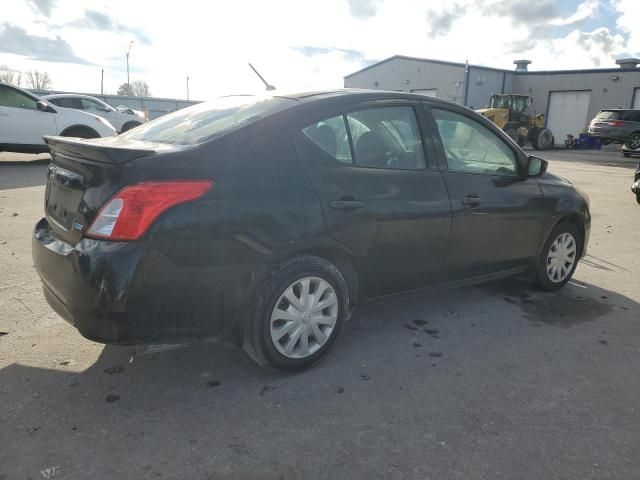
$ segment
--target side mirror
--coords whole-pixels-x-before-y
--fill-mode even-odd
[[[46,112],[49,111],[49,107],[48,104],[41,100],[39,100],[36,105],[38,111]]]
[[[545,173],[548,167],[548,162],[545,160],[532,155],[527,158],[527,177],[534,177],[539,176]]]

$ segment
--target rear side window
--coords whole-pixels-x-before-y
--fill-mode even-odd
[[[64,108],[79,109],[83,109],[82,102],[81,104],[80,99],[71,97],[63,97],[59,98],[56,98],[49,101],[56,105]]]
[[[358,166],[380,168],[405,169],[425,169],[426,164],[423,146],[417,120],[413,108],[403,106],[399,107],[378,107],[353,112],[323,120],[306,127],[301,131],[317,146],[333,158],[343,163],[352,163]]]
[[[192,145],[204,142],[223,135],[231,131],[283,110],[289,106],[295,104],[295,100],[280,97],[266,98],[251,96],[242,96],[222,97],[214,101],[201,103],[163,116],[120,135],[125,138],[137,140],[170,144]]]
[[[352,163],[352,159],[348,136],[343,116],[342,115],[327,119],[311,125],[303,129],[303,133],[314,143],[327,154],[340,162],[350,164]]]
[[[621,113],[621,111],[610,111],[604,110],[606,111],[602,111],[597,114],[596,119],[601,120],[616,120],[620,119]]]

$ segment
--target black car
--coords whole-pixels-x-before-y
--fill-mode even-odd
[[[547,161],[528,155],[490,121],[461,105],[422,96],[392,92],[344,90],[264,98],[228,97],[175,112],[111,139],[81,140],[47,137],[52,156],[45,198],[46,217],[37,223],[33,236],[33,257],[49,304],[86,337],[99,342],[120,344],[165,343],[214,338],[240,346],[258,363],[292,371],[308,366],[327,353],[353,309],[367,299],[441,285],[460,285],[519,274],[528,275],[543,290],[557,290],[569,281],[587,246],[590,228],[589,199],[565,180],[546,172]]]

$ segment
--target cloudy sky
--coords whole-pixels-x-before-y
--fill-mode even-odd
[[[133,39],[130,61],[131,80],[146,80],[154,96],[184,98],[186,94],[186,76],[190,76],[191,98],[204,99],[221,94],[261,91],[262,85],[246,65],[250,61],[279,89],[312,89],[343,87],[343,76],[376,61],[398,54],[509,68],[516,57],[533,60],[532,69],[613,67],[616,58],[640,55],[640,0],[571,0],[559,2],[548,0],[463,0],[444,1],[412,0],[258,0],[210,1],[192,0],[170,1],[148,0],[3,0],[0,21],[0,65],[19,71],[38,70],[49,72],[55,89],[99,93],[101,68],[105,73],[105,93],[114,93],[126,79],[125,51]]]

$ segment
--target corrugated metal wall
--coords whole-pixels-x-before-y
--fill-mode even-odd
[[[513,93],[527,94],[533,97],[532,109],[539,113],[547,113],[548,104],[550,92],[555,91],[591,90],[591,97],[588,116],[589,121],[603,108],[631,108],[634,88],[640,86],[640,69],[637,71],[619,71],[576,73],[560,73],[554,72],[518,74],[514,77],[513,88]]]
[[[377,89],[408,92],[418,89],[437,89],[437,97],[462,103],[464,99],[464,81],[465,75],[464,66],[447,65],[401,58],[395,58],[377,66],[355,74],[345,79],[345,88],[358,88]]]
[[[602,108],[631,108],[634,88],[640,88],[640,68],[633,71],[613,69],[601,72],[591,71],[571,73],[563,72],[539,72],[519,73],[475,66],[470,66],[466,105],[480,108],[486,105],[492,93],[506,93],[525,94],[533,97],[532,110],[538,113],[547,113],[549,93],[553,91],[580,90],[588,90],[592,91],[588,117],[590,121]],[[386,61],[345,78],[345,87],[379,89],[409,92],[416,89],[427,89],[438,88],[437,97],[463,103],[465,98],[465,69],[463,65],[448,64],[435,61],[399,57]]]
[[[469,69],[469,84],[466,105],[476,109],[484,107],[488,104],[491,95],[503,93],[503,84],[506,80],[506,72],[478,68],[470,66]]]

